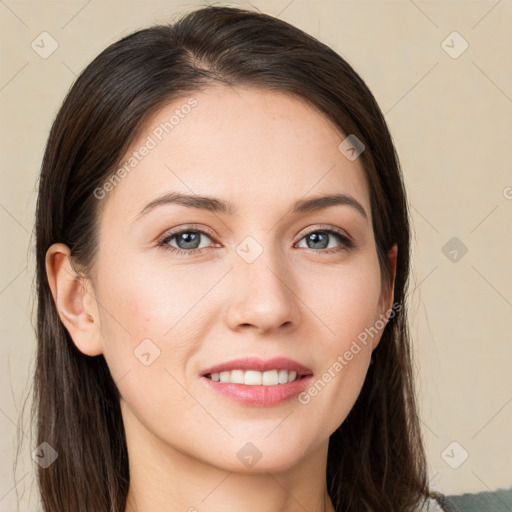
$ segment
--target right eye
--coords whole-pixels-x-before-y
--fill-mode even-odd
[[[166,233],[162,239],[158,242],[158,246],[163,248],[165,250],[173,252],[181,255],[190,254],[194,254],[207,246],[201,246],[201,239],[206,237],[207,239],[211,240],[211,236],[205,231],[201,230],[187,228],[174,231],[170,233]],[[177,246],[171,244],[174,240]]]

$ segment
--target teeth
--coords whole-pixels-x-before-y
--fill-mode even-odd
[[[231,372],[227,371],[223,371],[225,372],[220,372],[220,382],[230,382],[230,380]]]
[[[278,370],[274,370],[270,371],[267,371],[262,373],[262,384],[265,385],[277,385],[278,383]]]
[[[230,372],[225,372],[229,374],[231,374],[229,378],[228,382],[242,384],[246,383],[245,382],[244,372],[241,370],[234,370]]]
[[[243,382],[247,385],[261,385],[262,383],[262,373],[258,371],[257,371],[247,370],[249,371],[245,371],[245,382]]]
[[[278,375],[278,383],[280,384],[287,383],[288,381],[288,373],[290,373],[286,370],[279,370]]]
[[[298,377],[296,372],[283,369],[277,370],[278,369],[263,372],[251,370],[244,371],[244,370],[237,369],[237,370],[219,372],[210,374],[211,380],[224,383],[232,383],[250,385],[263,385],[270,386],[292,382]]]

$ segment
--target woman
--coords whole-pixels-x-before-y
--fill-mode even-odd
[[[43,161],[37,209],[38,354],[35,381],[39,449],[46,462],[37,469],[44,511],[117,512],[188,511],[399,511],[440,510],[428,487],[425,456],[416,408],[407,325],[405,294],[409,270],[409,220],[399,163],[383,116],[368,88],[351,67],[331,49],[287,23],[264,14],[225,7],[209,7],[192,12],[171,26],[158,26],[137,32],[106,48],[76,80],[54,122]]]

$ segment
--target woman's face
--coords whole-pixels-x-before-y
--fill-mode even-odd
[[[382,317],[391,306],[392,294],[381,297],[381,280],[372,225],[369,191],[360,159],[338,148],[346,136],[314,109],[290,95],[247,88],[215,86],[162,108],[148,123],[120,165],[127,163],[115,184],[96,192],[103,209],[99,229],[99,248],[93,274],[93,292],[97,302],[97,327],[106,361],[119,388],[127,434],[157,447],[159,453],[178,452],[230,471],[285,469],[326,448],[329,435],[344,421],[359,394],[366,375],[372,350],[381,338]],[[293,384],[283,382],[297,364],[307,375]],[[307,202],[330,195],[337,195],[345,201]],[[249,362],[229,363],[240,358],[261,360]],[[213,368],[227,363],[221,376]],[[263,365],[258,364],[276,358],[286,358]]]

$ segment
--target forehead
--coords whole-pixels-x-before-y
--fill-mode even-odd
[[[126,220],[133,219],[146,203],[165,192],[174,191],[222,197],[235,205],[237,214],[264,214],[278,213],[276,207],[293,202],[306,196],[330,193],[345,193],[356,197],[370,215],[369,197],[366,177],[360,158],[351,161],[340,151],[339,145],[347,137],[327,116],[299,97],[290,94],[247,87],[211,86],[202,91],[190,94],[163,106],[147,121],[118,166],[125,169],[124,177],[108,192],[106,210],[113,209]]]

